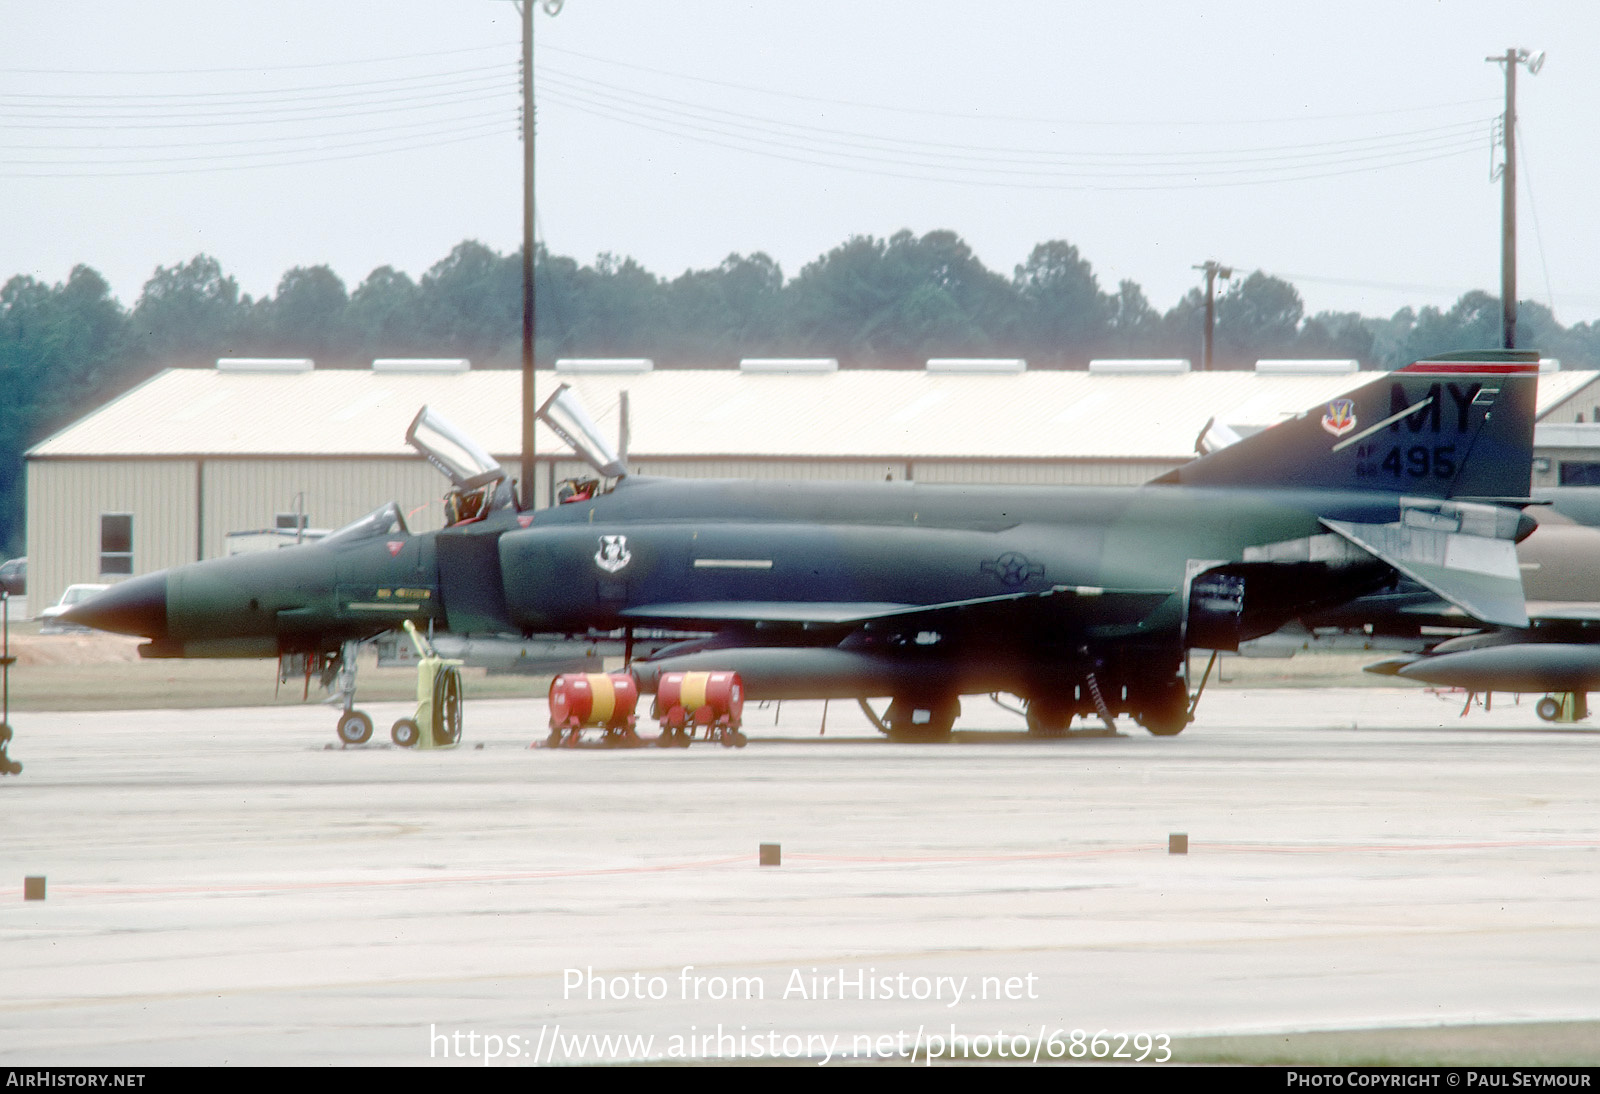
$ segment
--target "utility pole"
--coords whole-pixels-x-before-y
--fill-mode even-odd
[[[1233,271],[1231,267],[1223,266],[1213,260],[1208,260],[1202,265],[1191,267],[1204,272],[1206,280],[1202,370],[1209,372],[1213,367],[1213,345],[1215,310],[1215,282],[1217,278],[1229,279]]]
[[[1505,72],[1505,109],[1502,121],[1504,160],[1501,169],[1502,192],[1501,287],[1502,315],[1502,341],[1504,349],[1515,349],[1516,340],[1517,306],[1516,271],[1516,210],[1515,105],[1516,71],[1519,64],[1526,64],[1531,75],[1537,74],[1542,67],[1545,56],[1543,51],[1531,52],[1525,49],[1508,49],[1505,54],[1486,58],[1486,62],[1503,64]]]
[[[535,417],[536,407],[534,357],[535,333],[534,239],[535,233],[535,145],[534,80],[534,0],[521,0],[519,7],[522,23],[522,136],[524,147],[523,210],[523,271],[521,485],[521,504],[524,509],[534,509],[536,500],[535,439]],[[560,12],[565,0],[541,0],[541,5],[552,18]]]

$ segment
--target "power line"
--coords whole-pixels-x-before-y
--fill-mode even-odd
[[[1074,119],[1046,116],[1014,115],[983,115],[897,106],[774,90],[621,61],[546,44],[540,50],[576,57],[584,60],[710,86],[759,94],[800,102],[852,107],[909,115],[988,122],[1012,122],[1120,127],[1137,126],[1171,126],[1177,127],[1285,124],[1386,116],[1500,102],[1497,98],[1489,97],[1372,111],[1246,119],[1222,119],[1212,116],[1188,119],[1157,120],[1145,119]]]
[[[918,181],[1000,186],[1011,189],[1123,190],[1127,191],[1205,188],[1314,180],[1404,166],[1474,153],[1478,148],[1478,138],[1467,138],[1438,148],[1395,151],[1345,158],[1345,166],[1327,169],[1315,162],[1270,168],[1228,168],[1210,171],[1206,177],[1188,170],[1090,172],[1085,170],[1025,171],[962,167],[876,155],[841,152],[827,148],[740,135],[659,115],[649,120],[569,99],[564,104],[581,112],[660,134],[664,132],[701,143],[811,166]],[[1152,178],[1175,180],[1132,184],[1115,180]],[[545,101],[564,102],[559,94],[542,93]],[[1225,178],[1253,171],[1255,178]],[[818,156],[832,157],[831,162],[819,162]],[[906,168],[923,168],[914,174]],[[1051,180],[1027,182],[1027,178]]]
[[[78,79],[91,77],[215,75],[220,74],[257,74],[265,72],[305,70],[390,63],[489,51],[500,52],[515,48],[515,42],[499,44],[369,58],[264,66],[240,66],[192,69],[43,69],[7,67],[6,72],[27,75],[55,75],[72,77]]]
[[[1013,162],[1059,161],[1063,160],[1116,162],[1163,157],[1172,165],[1206,161],[1285,158],[1295,153],[1334,155],[1392,145],[1402,147],[1440,141],[1479,140],[1483,118],[1427,128],[1325,141],[1246,148],[1210,148],[1195,152],[1133,150],[1061,153],[1052,150],[925,141],[787,121],[687,101],[640,95],[630,90],[557,72],[547,82],[558,98],[595,107],[634,110],[662,122],[682,122],[687,116],[710,126],[723,126],[730,132],[747,129],[769,139],[777,129],[801,138],[813,136],[842,146],[932,153],[945,158],[980,159],[987,163],[1002,162],[995,157],[1013,157]]]
[[[45,179],[155,176],[204,174],[254,168],[270,168],[313,165],[435,148],[489,138],[515,135],[515,125],[513,121],[496,126],[486,125],[469,132],[450,130],[448,135],[433,135],[420,140],[391,140],[361,151],[348,150],[363,144],[380,142],[347,142],[336,146],[344,151],[330,151],[290,159],[276,158],[259,162],[214,162],[231,157],[203,156],[144,162],[178,163],[202,161],[211,161],[209,166],[179,167],[167,166],[144,169],[121,169],[121,165],[113,164],[110,170],[101,165],[86,165],[82,170],[13,170],[10,163],[0,165],[0,177]],[[290,149],[279,153],[261,153],[257,155],[290,155]],[[40,164],[66,168],[72,165]]]
[[[0,102],[25,107],[40,105],[52,109],[75,110],[80,103],[97,107],[129,105],[133,108],[159,109],[170,103],[190,102],[199,105],[248,105],[301,100],[324,101],[366,96],[381,90],[409,91],[482,82],[485,78],[504,79],[516,76],[516,64],[501,65],[363,81],[284,87],[264,90],[183,92],[130,95],[126,93],[72,93],[0,92]]]

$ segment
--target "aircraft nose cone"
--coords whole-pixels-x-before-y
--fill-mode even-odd
[[[134,578],[118,584],[69,609],[62,616],[66,621],[102,630],[157,639],[167,637],[167,579],[164,572]]]

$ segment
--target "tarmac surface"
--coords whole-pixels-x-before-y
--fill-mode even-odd
[[[529,749],[544,738],[542,703],[468,700],[464,746],[436,752],[335,744],[329,708],[14,714],[13,755],[26,769],[0,787],[0,1065],[420,1064],[789,1059],[832,1064],[966,1054],[1161,1058],[1163,1039],[1198,1034],[1600,1019],[1600,731],[1538,722],[1530,699],[1471,710],[1422,690],[1356,689],[1215,691],[1182,736],[1159,740],[1124,722],[1121,734],[1028,741],[1015,715],[971,699],[954,744],[905,746],[882,741],[852,704],[806,703],[746,711],[747,748]],[[409,710],[394,702],[368,706],[380,728]],[[46,900],[23,900],[24,876],[46,877]],[[781,866],[758,865],[761,843],[781,845]],[[1171,834],[1187,834],[1188,854],[1168,853]]]

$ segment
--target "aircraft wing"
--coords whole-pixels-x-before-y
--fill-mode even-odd
[[[1085,586],[1055,586],[1047,590],[1019,592],[926,605],[866,602],[760,601],[714,601],[668,603],[627,608],[621,614],[630,620],[655,623],[793,623],[819,625],[862,625],[890,620],[912,624],[920,617],[960,617],[981,612],[1005,611],[1009,605],[1019,609],[1055,598],[1095,599],[1097,622],[1119,621],[1125,615],[1128,622],[1143,617],[1173,594],[1171,589],[1113,589]]]

